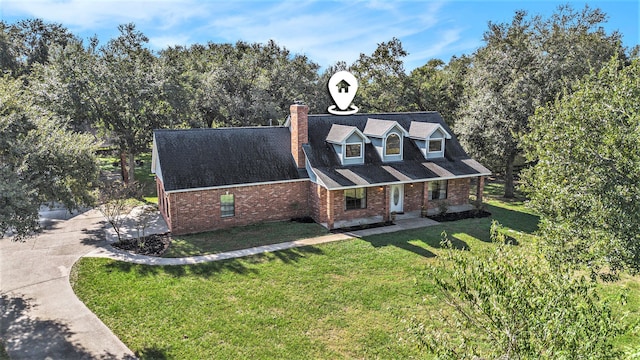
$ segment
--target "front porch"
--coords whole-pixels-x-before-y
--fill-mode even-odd
[[[320,219],[315,220],[328,229],[346,228],[362,226],[400,220],[421,218],[426,210],[426,216],[432,216],[444,213],[458,213],[473,210],[475,206],[470,202],[471,178],[460,178],[440,181],[441,185],[437,190],[429,186],[430,182],[395,184],[362,188],[358,192],[346,190],[340,190],[318,191],[321,196],[320,205],[324,205],[320,212]],[[485,178],[479,177],[475,183],[475,204],[481,203]]]

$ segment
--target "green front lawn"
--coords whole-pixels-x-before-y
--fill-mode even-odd
[[[283,222],[273,222],[213,231],[189,235],[172,236],[171,246],[164,257],[184,257],[211,254],[285,242],[325,235],[329,232],[321,225],[314,223],[301,223],[290,221]]]
[[[434,259],[440,251],[441,232],[446,231],[456,247],[477,253],[478,249],[492,246],[489,239],[490,218],[464,220],[418,229],[199,265],[158,267],[135,265],[111,260],[87,258],[81,259],[74,268],[74,288],[80,299],[106,323],[121,340],[142,358],[298,359],[327,358],[431,358],[425,349],[418,347],[409,329],[414,318],[428,327],[442,326],[435,314],[451,312],[431,291],[432,280],[421,277],[422,270],[435,264]],[[519,204],[490,200],[489,211],[504,225],[525,252],[531,246],[538,219]],[[625,291],[630,291],[629,298],[640,297],[639,278],[627,278],[627,285],[619,283],[604,286],[604,296],[615,298]],[[638,343],[638,333],[629,332],[618,340],[617,346],[625,349]],[[276,229],[252,227],[242,235],[249,244],[258,233],[278,231],[277,224]],[[635,312],[625,320],[632,322],[640,318],[640,304],[635,300],[626,306]]]

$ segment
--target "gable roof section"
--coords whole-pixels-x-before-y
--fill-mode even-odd
[[[192,189],[295,180],[309,178],[305,171],[299,171],[290,152],[290,131],[285,127],[244,127],[242,128],[194,129],[186,130],[155,130],[154,134],[160,167],[162,171],[164,187],[167,192]]]
[[[354,132],[358,134],[358,136],[362,138],[365,143],[369,143],[370,141],[359,129],[353,126],[349,126],[336,124],[333,124],[326,138],[326,141],[331,143],[340,144],[344,143]]]
[[[384,120],[380,119],[368,118],[363,131],[364,135],[371,136],[380,138],[382,137],[395,126],[399,126],[405,137],[408,135],[407,131],[395,121],[391,120]]]
[[[441,125],[437,123],[421,122],[412,121],[409,128],[409,137],[416,139],[428,139],[436,130],[440,129],[444,133],[446,138],[450,140],[451,136],[450,133],[444,129]]]
[[[323,115],[309,115],[308,119],[309,143],[302,146],[313,172],[324,186],[332,190],[337,189],[425,181],[430,180],[469,177],[483,175],[489,175],[490,171],[468,156],[453,135],[446,142],[445,157],[426,160],[414,141],[407,137],[403,139],[404,156],[402,161],[386,163],[381,160],[372,144],[365,144],[364,164],[343,166],[331,145],[324,141],[334,124],[356,127],[366,135],[365,127],[372,125],[367,130],[383,135],[394,125],[388,126],[388,123],[396,123],[404,129],[409,129],[412,122],[431,124],[426,127],[440,128],[452,135],[451,131],[438,112],[416,112],[409,113],[357,114],[345,116]],[[384,123],[379,121],[369,122],[380,118],[385,119]]]

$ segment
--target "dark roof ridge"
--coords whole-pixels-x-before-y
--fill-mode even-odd
[[[398,115],[407,114],[427,114],[440,113],[437,111],[409,111],[405,112],[388,112],[366,113],[357,113],[345,116],[362,116],[379,115],[383,115],[400,114]],[[339,115],[335,115],[326,113],[324,114],[308,114],[308,117],[318,117],[323,116],[321,117],[329,116],[342,117]],[[384,119],[379,119],[382,120],[386,120]]]
[[[230,127],[206,128],[197,128],[175,129],[154,129],[153,132],[162,132],[183,131],[202,131],[225,130],[249,129],[263,129],[284,128],[288,127],[281,125],[276,126],[252,126]]]

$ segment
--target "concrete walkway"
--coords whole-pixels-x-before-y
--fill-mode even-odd
[[[110,245],[115,239],[113,231],[105,227],[104,217],[96,210],[91,210],[66,220],[55,219],[47,223],[48,227],[45,232],[22,243],[6,238],[0,239],[0,337],[11,359],[135,359],[134,354],[77,298],[70,285],[70,272],[74,263],[81,257],[103,257],[140,264],[155,265],[181,265],[208,262],[325,243],[434,225],[436,221],[420,218],[398,220],[395,225],[352,232],[331,234],[319,237],[210,255],[174,259],[135,255],[115,249]],[[145,234],[167,232],[167,226],[157,212],[151,214],[143,209],[136,209],[124,221],[123,232],[125,237],[138,236],[140,219],[146,219]]]

